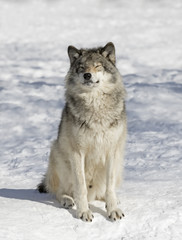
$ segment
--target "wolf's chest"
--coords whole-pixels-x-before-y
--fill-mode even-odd
[[[92,131],[92,134],[94,134],[95,138],[99,139],[106,138],[107,134],[111,133],[110,132],[110,128],[117,125],[121,119],[121,113],[122,109],[117,109],[113,106],[102,104],[98,104],[98,106],[95,102],[95,104],[91,104],[88,108],[84,108],[80,110],[78,114],[78,118],[82,121],[82,123],[81,127],[86,128]]]
[[[103,127],[105,126],[99,124],[95,124],[94,127],[90,128],[85,127],[85,128],[79,130],[78,132],[77,139],[80,147],[86,152],[90,154],[101,155],[99,154],[103,155],[103,152],[107,153],[109,149],[110,149],[117,145],[118,140],[120,137],[122,133],[123,128],[122,124],[120,124],[115,127]]]

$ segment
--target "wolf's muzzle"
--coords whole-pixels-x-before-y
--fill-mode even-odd
[[[84,73],[83,76],[84,80],[84,84],[90,86],[94,86],[98,84],[99,82],[99,80],[95,81],[97,82],[93,81],[92,76],[92,74],[90,73]]]

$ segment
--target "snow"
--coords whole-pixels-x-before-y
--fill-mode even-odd
[[[180,0],[169,1],[136,0],[132,1],[120,0],[95,0],[91,1],[81,0],[59,0],[16,1],[0,0],[0,127],[0,239],[14,240],[51,239],[66,239],[133,240],[154,239],[161,240],[165,239],[180,240],[182,233],[182,90],[182,3]],[[121,187],[118,191],[118,195],[121,202],[120,206],[127,217],[112,224],[106,217],[104,203],[97,201],[91,203],[91,208],[95,217],[93,223],[85,223],[75,218],[75,209],[69,210],[61,209],[58,202],[48,194],[39,194],[35,189],[45,172],[48,160],[51,141],[56,138],[59,121],[64,104],[64,78],[69,66],[67,51],[67,46],[88,47],[103,45],[112,40],[116,46],[117,60],[117,66],[123,76],[124,83],[127,91],[128,136],[126,149],[124,179]]]

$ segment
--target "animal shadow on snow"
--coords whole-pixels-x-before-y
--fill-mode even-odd
[[[13,199],[30,201],[37,202],[51,206],[57,208],[61,209],[60,203],[50,194],[40,194],[37,190],[33,189],[10,189],[2,188],[4,189],[0,189],[0,197],[8,198],[9,199]],[[105,217],[107,216],[106,212],[101,209],[102,208],[97,207],[92,204],[89,205],[93,213],[98,213],[103,216]],[[74,209],[68,209],[68,212],[74,217],[72,218],[76,218],[76,210]]]
[[[8,189],[2,188],[4,189],[0,189],[0,197],[2,197],[12,199],[23,200],[37,202],[51,206],[60,209],[61,207],[58,201],[57,202],[51,194],[41,194],[37,191],[39,190],[31,189]],[[74,218],[76,215],[76,211],[75,209],[71,209],[67,211],[71,212],[70,213]]]

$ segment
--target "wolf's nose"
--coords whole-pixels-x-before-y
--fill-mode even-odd
[[[90,80],[91,76],[92,76],[91,73],[84,73],[83,77],[84,77],[85,80]]]

